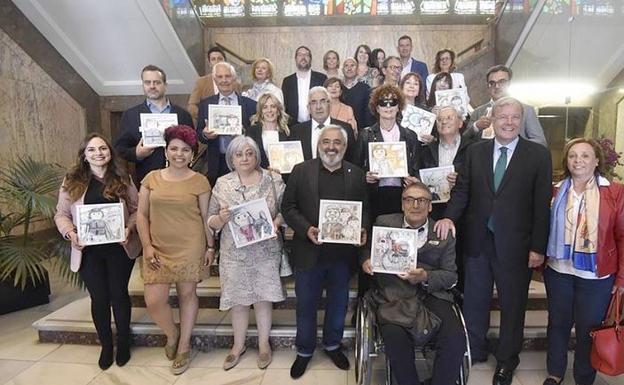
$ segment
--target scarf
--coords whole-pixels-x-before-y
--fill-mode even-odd
[[[549,257],[566,260],[571,259],[574,268],[585,271],[596,272],[597,268],[597,252],[600,194],[595,176],[587,183],[586,188],[580,203],[578,213],[574,209],[574,193],[571,178],[565,178],[554,200],[551,210],[551,225],[547,253]]]

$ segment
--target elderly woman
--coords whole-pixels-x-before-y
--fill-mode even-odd
[[[339,56],[337,52],[333,50],[329,50],[324,54],[323,59],[323,68],[328,78],[335,77],[340,77],[339,67],[340,65],[340,60]]]
[[[455,61],[455,52],[449,49],[444,49],[437,52],[434,65],[434,73],[428,75],[426,80],[427,98],[429,95],[429,90],[431,89],[435,76],[441,73],[449,73],[452,78],[452,83],[455,88],[467,88],[465,82],[464,75],[454,71],[456,70]]]
[[[618,290],[624,294],[624,247],[621,242],[624,237],[624,188],[621,184],[609,181],[603,176],[605,171],[604,156],[600,146],[594,139],[578,138],[567,142],[563,152],[563,167],[565,171],[565,179],[556,185],[551,211],[551,222],[544,276],[548,301],[549,316],[547,334],[548,343],[547,364],[548,378],[544,381],[544,385],[554,385],[562,383],[567,367],[567,352],[571,329],[575,327],[576,339],[573,373],[575,383],[581,385],[594,384],[596,373],[590,362],[591,338],[589,334],[590,329],[600,324],[606,312],[611,295]]]
[[[247,130],[246,135],[254,139],[258,145],[260,152],[260,167],[265,168],[269,167],[269,162],[267,154],[269,144],[287,140],[290,135],[290,130],[288,126],[289,117],[284,111],[283,105],[274,94],[269,93],[265,93],[258,98],[257,111],[251,118],[251,128]]]
[[[125,169],[120,165],[117,157],[109,141],[101,135],[94,133],[89,135],[81,142],[75,163],[65,177],[60,189],[56,213],[54,218],[57,228],[66,240],[71,241],[71,270],[78,273],[85,283],[91,298],[91,312],[101,346],[101,351],[98,363],[101,369],[106,370],[113,364],[113,338],[111,328],[111,305],[113,310],[117,332],[117,350],[115,359],[118,366],[124,366],[130,359],[130,329],[131,305],[127,287],[134,262],[140,251],[140,243],[135,230],[136,209],[138,202],[138,193]],[[102,204],[108,203],[122,203],[124,208],[125,239],[124,243],[112,243],[83,246],[77,234],[75,210],[78,205]]]
[[[252,78],[254,82],[250,88],[241,94],[255,101],[257,101],[262,94],[267,92],[273,94],[282,104],[284,103],[282,90],[273,83],[274,67],[270,60],[266,58],[261,58],[256,60],[252,63],[251,72]]]
[[[172,372],[177,375],[182,373],[188,368],[190,361],[191,337],[198,310],[198,299],[196,293],[196,284],[206,276],[208,266],[214,259],[214,240],[207,228],[206,224],[210,194],[210,185],[205,177],[189,168],[190,163],[197,148],[197,138],[194,130],[187,126],[172,126],[165,130],[164,138],[166,143],[165,154],[168,166],[164,169],[152,171],[143,179],[139,195],[139,205],[137,225],[143,246],[142,275],[145,284],[144,293],[148,313],[165,334],[167,338],[165,353],[169,360],[173,360]],[[175,324],[171,307],[168,302],[170,285],[175,282],[179,302],[180,318],[179,329]]]
[[[354,56],[358,64],[357,69],[357,77],[358,81],[366,83],[370,87],[376,87],[379,82],[378,78],[380,74],[379,69],[374,66],[373,63],[372,53],[370,48],[368,45],[362,44],[357,47]]]
[[[232,171],[217,180],[210,203],[208,225],[212,231],[221,231],[219,268],[221,287],[220,311],[231,310],[232,325],[234,332],[234,343],[223,364],[225,371],[235,367],[246,350],[245,342],[250,308],[253,304],[258,332],[259,355],[256,363],[260,369],[265,369],[271,363],[272,357],[269,341],[272,313],[272,303],[282,301],[286,298],[279,274],[282,247],[281,238],[274,238],[238,248],[235,243],[234,236],[228,223],[238,215],[231,208],[253,200],[265,199],[271,215],[272,226],[276,231],[283,222],[279,209],[285,186],[280,176],[260,167],[260,150],[255,141],[249,137],[239,136],[233,140],[227,149],[226,158],[228,166]],[[252,212],[253,220],[258,220],[258,214]]]
[[[330,117],[350,124],[353,129],[355,137],[357,137],[357,122],[354,116],[353,109],[341,101],[342,92],[344,88],[343,82],[338,77],[330,77],[324,82],[324,86],[327,90],[331,98],[330,107]]]

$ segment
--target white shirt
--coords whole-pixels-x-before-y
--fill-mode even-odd
[[[411,56],[405,65],[403,65],[400,78],[402,79],[407,73],[411,72],[411,68],[413,63],[413,58],[412,60]]]
[[[502,147],[507,147],[507,160],[506,169],[510,162],[514,152],[519,140],[517,136],[513,141],[504,146],[498,142],[498,139],[494,139],[493,162],[493,173],[497,162],[501,154],[500,149]]]
[[[318,128],[319,124],[313,118],[311,121],[311,143],[312,157],[314,160],[317,156],[317,148],[318,140],[320,136],[321,129]],[[325,127],[331,124],[331,118],[329,115],[326,120],[322,123],[324,128]]]
[[[264,148],[266,154],[268,154],[268,148],[269,144],[278,143],[279,141],[279,132],[276,130],[263,130],[262,133],[263,148]]]
[[[380,129],[384,142],[396,142],[400,141],[400,131],[397,123],[395,123],[392,129],[388,131],[381,128]],[[402,178],[381,178],[379,181],[379,187],[388,186],[398,186],[398,187],[402,186]]]
[[[458,134],[451,145],[446,145],[441,139],[438,146],[438,166],[440,167],[445,166],[449,166],[453,165],[453,162],[459,148],[460,143],[462,135]]]
[[[238,98],[235,92],[233,92],[228,95],[229,96],[225,96],[220,93],[219,94],[219,105],[226,105],[228,104],[225,99],[229,99],[230,102],[229,105],[238,105]]]
[[[298,111],[297,122],[303,122],[309,120],[308,101],[308,95],[310,87],[311,75],[311,69],[304,76],[306,77],[301,77],[299,72],[296,73],[297,80],[298,102]]]
[[[413,229],[417,231],[418,231],[417,240],[417,245],[416,245],[418,249],[425,245],[427,241],[428,237],[428,218],[425,223],[421,226],[419,228]],[[404,216],[403,228],[408,228],[412,229],[412,228],[407,222]]]

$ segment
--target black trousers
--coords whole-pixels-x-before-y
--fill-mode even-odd
[[[91,298],[91,314],[102,346],[113,346],[113,340],[111,326],[111,305],[113,310],[117,332],[118,343],[129,344],[130,334],[131,305],[128,290],[128,284],[132,269],[134,265],[134,260],[129,258],[123,248],[118,244],[96,246],[88,246],[83,249],[83,254],[79,273],[86,285]],[[99,247],[105,246],[104,250]]]
[[[453,385],[458,378],[464,354],[466,350],[466,341],[463,326],[453,310],[451,303],[429,295],[424,302],[428,309],[442,319],[442,325],[434,339],[436,354],[431,385]],[[390,362],[391,369],[399,385],[419,385],[420,381],[416,372],[414,346],[409,332],[401,326],[393,324],[381,325],[381,331],[384,342],[386,355]]]

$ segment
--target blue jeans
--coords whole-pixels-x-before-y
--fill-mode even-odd
[[[331,351],[339,348],[343,335],[348,303],[349,283],[350,275],[349,260],[345,258],[326,263],[322,263],[310,269],[295,272],[295,291],[297,299],[296,315],[297,323],[296,346],[298,354],[302,356],[312,356],[316,347],[317,333],[317,312],[323,289],[326,288],[326,302],[322,341],[325,349]]]
[[[610,299],[615,277],[612,275],[608,278],[600,280],[584,279],[568,274],[562,274],[548,267],[544,272],[544,279],[548,301],[548,320],[547,339],[548,343],[547,360],[548,374],[562,378],[566,373],[568,344],[572,327],[575,327],[577,341],[575,350],[573,370],[575,382],[580,385],[593,384],[596,372],[591,365],[590,358],[591,344],[590,329],[600,325],[605,316]]]

